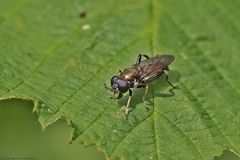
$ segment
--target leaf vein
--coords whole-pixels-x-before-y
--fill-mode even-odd
[[[201,54],[201,57],[202,55],[205,59],[205,63],[206,62],[211,65],[212,68],[214,68],[214,70],[230,87],[231,85],[232,90],[236,92],[236,94],[240,96],[240,94],[238,90],[237,91],[236,87],[233,86],[232,83],[229,82],[232,80],[227,79],[227,77],[219,71],[212,61],[209,59],[199,47],[198,44],[194,43],[193,42],[194,46],[195,47],[196,47]],[[172,22],[176,24],[177,27],[178,25],[179,30],[181,30],[184,35],[191,41],[194,42],[190,35],[185,31],[183,27],[179,27],[181,26],[172,16],[171,17],[169,13],[168,16],[172,21]],[[203,66],[201,65],[198,66],[204,71]],[[196,63],[195,60],[194,62]]]
[[[182,83],[181,87],[183,92],[185,92],[184,96],[185,95],[188,98],[190,102],[195,103],[197,103],[200,109],[202,109],[204,112],[209,118],[209,119],[221,135],[222,137],[232,148],[233,149],[237,152],[237,150],[230,142],[223,133],[218,125],[215,121],[213,117],[211,117],[211,116],[207,110],[208,109],[205,109],[201,103],[199,101],[197,97],[195,97],[187,87],[187,86]],[[199,111],[198,111],[198,112],[202,113]]]

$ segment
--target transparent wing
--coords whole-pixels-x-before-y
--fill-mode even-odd
[[[154,57],[149,59],[149,60],[153,62],[150,63],[155,64],[161,65],[165,68],[166,67],[171,63],[172,63],[175,58],[174,56],[170,55],[158,55]]]
[[[169,64],[174,60],[174,56],[170,55],[160,55],[156,56],[147,60],[143,61],[140,63],[141,67],[142,73],[141,77],[139,79],[139,83],[145,83],[145,84],[150,82],[156,79],[163,74],[164,71],[163,70],[168,67]]]
[[[144,84],[149,83],[157,78],[162,75],[164,71],[163,72],[163,67],[161,66],[157,66],[157,67],[154,65],[149,65],[147,70],[146,70],[144,74],[143,73],[139,79],[139,83],[142,84]]]

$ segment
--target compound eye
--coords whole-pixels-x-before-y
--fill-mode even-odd
[[[111,79],[111,86],[112,86],[117,83],[119,78],[117,77],[119,76],[113,76]]]
[[[129,86],[128,82],[124,80],[118,79],[118,87],[120,92],[123,93],[127,92],[129,88]]]

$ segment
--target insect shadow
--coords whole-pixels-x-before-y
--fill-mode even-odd
[[[151,84],[149,86],[149,90],[147,94],[146,100],[147,104],[148,105],[152,106],[153,104],[153,98],[158,97],[162,97],[164,98],[171,97],[175,96],[175,91],[182,88],[178,85],[179,79],[180,81],[181,76],[179,72],[174,70],[170,70],[169,75],[169,80],[175,85],[179,87],[178,89],[174,89],[166,82],[164,74],[163,76],[162,76]],[[143,100],[142,98],[144,94],[144,89],[138,88],[137,88],[133,90],[133,97],[131,103],[131,108],[134,109],[135,109],[138,104],[143,104]],[[118,100],[118,103],[121,107],[125,106],[128,99],[128,94],[125,94],[123,98]]]

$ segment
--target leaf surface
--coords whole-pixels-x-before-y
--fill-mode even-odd
[[[70,122],[73,127],[72,140],[89,144],[95,144],[106,153],[107,158],[138,159],[212,159],[215,155],[219,155],[224,149],[230,149],[238,154],[240,150],[239,110],[240,102],[239,45],[240,39],[240,14],[239,10],[240,4],[237,0],[210,0],[193,1],[189,0],[177,1],[172,0],[130,1],[114,1],[110,0],[98,1],[73,0],[69,1],[59,0],[48,1],[12,0],[10,1],[0,1],[0,99],[17,98],[28,99],[34,101],[40,122],[44,127],[62,118]],[[146,112],[142,101],[143,89],[135,89],[133,99],[131,103],[132,110],[127,121],[124,120],[123,113],[120,108],[126,104],[127,96],[118,101],[110,100],[111,93],[104,88],[103,84],[109,81],[113,75],[118,74],[118,70],[132,65],[140,52],[153,56],[157,54],[171,53],[176,59],[170,66],[169,80],[179,86],[179,90],[169,91],[170,87],[166,83],[163,77],[153,83],[148,93],[147,100],[150,111]],[[80,16],[84,11],[86,16]]]

